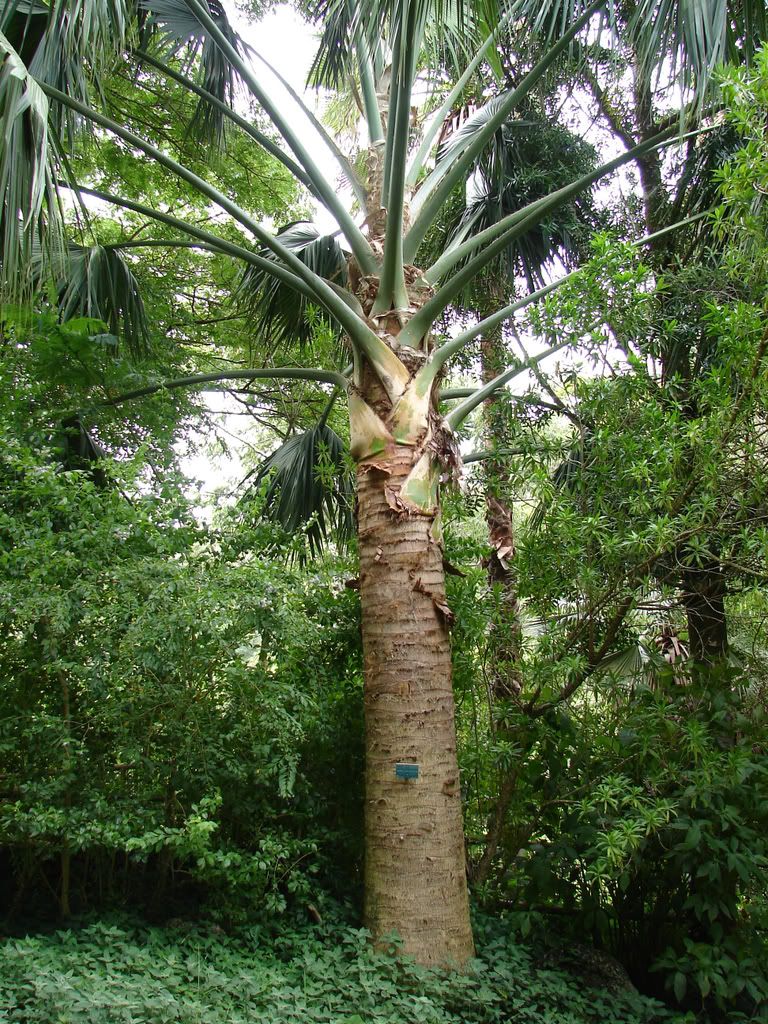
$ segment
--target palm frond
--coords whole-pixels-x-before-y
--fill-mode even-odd
[[[636,643],[603,659],[598,666],[598,671],[613,676],[616,680],[627,681],[636,679],[645,673],[647,664],[647,655],[645,649],[640,643]]]
[[[715,66],[726,59],[728,44],[728,3],[724,0],[639,0],[628,25],[641,66],[649,77],[659,66],[660,59],[667,58],[672,75],[681,75],[685,84],[709,82]]]
[[[511,2],[492,0],[477,0],[473,4],[463,0],[335,0],[312,0],[308,9],[310,20],[322,26],[319,47],[310,72],[310,81],[316,85],[338,88],[343,81],[351,79],[354,69],[355,47],[359,46],[372,60],[382,42],[391,47],[397,25],[409,16],[412,23],[426,30],[433,39],[440,36],[443,46],[451,48],[464,59],[476,43],[479,29],[497,23],[502,12],[512,6]]]
[[[508,216],[577,179],[594,167],[597,158],[593,147],[564,128],[550,123],[544,117],[529,109],[521,118],[511,119],[501,126],[477,161],[466,188],[465,205],[442,225],[443,237],[438,246],[442,251],[448,252]],[[587,194],[576,197],[513,242],[503,257],[502,273],[511,278],[523,274],[531,292],[543,284],[545,268],[558,256],[566,266],[575,263],[598,222],[591,194]],[[469,138],[468,121],[458,131],[466,130]],[[475,123],[473,130],[480,130],[481,124]]]
[[[308,430],[291,436],[249,476],[248,497],[252,498],[255,491],[266,482],[262,510],[263,516],[277,522],[289,533],[305,531],[311,554],[319,552],[332,536],[341,547],[347,544],[353,529],[353,481],[345,445],[339,436],[323,421]]]
[[[274,350],[297,342],[302,347],[309,345],[312,338],[312,324],[307,315],[308,300],[263,270],[250,265],[243,273],[235,298],[239,307],[250,316],[261,337]],[[320,236],[316,227],[309,222],[299,221],[286,226],[278,232],[277,239],[292,252],[312,271],[333,285],[343,287],[347,285],[347,256],[334,236]],[[274,262],[275,256],[264,251],[263,256]]]
[[[66,259],[58,262],[56,286],[59,296],[59,309],[63,322],[80,315],[103,321],[113,335],[122,339],[131,355],[136,358],[146,355],[149,349],[150,339],[146,314],[137,281],[119,251],[113,248],[96,245],[88,248],[71,243]]]
[[[508,97],[509,92],[503,92],[495,96],[482,106],[471,112],[461,111],[456,119],[453,115],[447,120],[442,133],[436,159],[438,164],[450,159],[476,137],[481,130],[503,105]]]
[[[33,58],[44,36],[49,14],[48,9],[40,0],[3,0],[0,4],[0,29],[27,66]]]
[[[457,79],[472,59],[480,43],[488,37],[515,5],[508,3],[497,3],[489,2],[466,5],[463,10],[456,9],[443,11],[442,22],[427,20],[424,43],[429,66],[444,69],[449,79]],[[499,70],[496,47],[491,47],[484,57],[495,73]]]
[[[734,156],[744,143],[735,126],[728,124],[723,124],[690,142],[686,156],[682,164],[682,172],[675,190],[675,198],[669,218],[672,222],[713,208],[720,200],[720,185],[717,174]],[[707,238],[711,245],[711,231],[704,220],[693,233],[700,238]]]
[[[64,249],[56,181],[56,158],[49,134],[49,102],[37,82],[28,72],[19,55],[4,35],[0,33],[0,120],[5,128],[0,149],[0,264],[3,294],[18,297],[27,293],[33,282],[32,265],[36,252],[59,253]]]
[[[628,647],[604,658],[597,666],[596,671],[600,674],[609,675],[618,683],[623,685],[641,683],[654,689],[658,684],[659,678],[670,671],[670,667],[677,661],[685,660],[687,652],[676,636],[669,637],[663,629],[661,636],[657,636],[654,643],[648,639],[640,640]],[[670,644],[668,654],[666,648],[666,644]]]
[[[591,436],[588,432],[583,439],[579,438],[571,446],[563,460],[556,466],[550,477],[551,490],[548,496],[541,499],[533,511],[528,521],[531,530],[537,531],[542,528],[547,512],[558,493],[575,493],[583,480],[591,441]]]
[[[615,29],[624,44],[628,44],[635,55],[642,73],[649,79],[658,74],[675,78],[683,87],[695,89],[701,101],[712,85],[714,69],[727,60],[751,59],[768,32],[768,11],[763,0],[746,0],[736,3],[732,0],[640,0],[630,5],[608,0],[601,15],[603,22]],[[526,32],[539,35],[550,41],[561,35],[589,7],[588,0],[520,0],[519,13]]]
[[[64,472],[85,472],[98,488],[103,489],[107,487],[109,479],[103,467],[103,461],[108,454],[87,429],[79,416],[74,415],[63,420],[54,439],[54,452]]]
[[[137,22],[135,0],[81,0],[74,5],[66,0],[51,0],[50,4],[39,0],[0,0],[0,28],[17,47],[30,73],[40,82],[51,86],[82,102],[87,102],[91,91],[91,83],[101,71],[112,66],[135,36]],[[66,121],[66,130],[71,133],[72,121],[64,111],[55,109],[59,127]]]
[[[237,74],[229,61],[184,0],[140,0],[140,8],[146,15],[144,37],[152,37],[157,55],[164,61],[181,60],[185,74],[189,75],[207,92],[221,102],[233,107]],[[226,120],[220,109],[201,97],[188,131],[195,137],[220,145],[223,140]],[[230,24],[220,0],[204,0],[210,16],[236,51],[244,52],[244,45]]]
[[[114,66],[125,51],[143,33],[145,45],[153,38],[159,57],[181,60],[187,71],[196,70],[198,83],[217,99],[231,105],[234,95],[235,74],[228,61],[184,0],[98,0],[53,0],[49,5],[40,0],[0,0],[0,28],[20,50],[30,73],[39,81],[82,103],[90,103],[93,91],[99,96],[99,74]],[[190,130],[207,141],[221,142],[224,122],[221,111],[203,99],[198,104]],[[230,25],[220,0],[203,0],[210,15],[235,49],[242,50],[242,44]],[[57,127],[72,135],[74,120],[61,105],[52,111],[58,119]]]
[[[322,27],[318,49],[309,72],[309,82],[313,85],[337,90],[345,79],[352,80],[353,42],[355,28],[357,24],[357,5],[351,0],[317,0],[309,6],[309,15],[311,20]]]
[[[545,0],[535,3],[522,1],[518,11],[521,24],[528,35],[535,34],[551,42],[566,32],[573,23],[586,12],[590,5],[591,0]],[[607,0],[605,7],[607,19],[613,24],[616,17],[616,5],[614,0]]]

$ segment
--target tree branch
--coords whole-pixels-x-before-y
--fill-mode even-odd
[[[587,64],[583,70],[583,75],[602,114],[615,134],[623,143],[626,149],[632,149],[637,145],[637,141],[633,136],[629,126],[623,120],[618,111],[613,105],[598,80],[593,70]]]

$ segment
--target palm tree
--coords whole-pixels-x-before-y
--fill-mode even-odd
[[[439,128],[467,80],[462,75],[428,121],[412,115],[415,84],[443,93],[441,78],[424,73],[422,60],[438,43],[468,49],[466,76],[492,52],[499,31],[530,14],[529,28],[546,29],[527,0],[496,7],[490,2],[469,7],[457,0],[326,1],[316,6],[324,30],[314,78],[336,87],[352,82],[360,98],[369,143],[362,175],[315,121],[312,129],[329,148],[355,196],[354,215],[254,71],[253,55],[233,31],[218,0],[23,0],[0,2],[0,230],[5,296],[29,296],[43,260],[60,265],[65,243],[59,196],[66,187],[81,197],[90,191],[73,180],[68,156],[84,129],[111,134],[140,160],[151,160],[194,190],[218,213],[205,227],[116,193],[90,190],[91,195],[176,231],[163,245],[198,246],[233,259],[259,280],[275,282],[302,301],[322,309],[343,335],[352,367],[259,367],[237,374],[255,379],[302,379],[347,396],[352,454],[356,464],[366,723],[366,921],[376,940],[397,930],[405,951],[424,963],[464,963],[472,955],[452,693],[449,627],[441,547],[439,486],[460,472],[455,430],[473,410],[521,371],[519,364],[501,372],[465,397],[443,418],[438,410],[440,379],[452,357],[530,300],[508,304],[449,340],[437,341],[432,326],[485,267],[534,225],[620,165],[654,151],[678,132],[674,124],[579,179],[504,216],[422,267],[418,256],[430,228],[489,140],[605,6],[605,0],[582,4],[520,82],[490,104],[482,130],[454,148],[451,159],[432,164]],[[214,150],[227,131],[240,131],[257,147],[267,147],[335,218],[341,234],[344,274],[331,273],[312,245],[299,246],[262,225],[218,186],[114,117],[101,84],[109,74],[132,73],[138,82],[150,71],[187,88],[199,101],[192,130]],[[282,145],[258,129],[234,102],[235,89],[243,89],[268,118]],[[106,300],[116,274],[85,275],[92,313]],[[238,232],[221,226],[225,214]],[[170,383],[194,385],[194,376]]]

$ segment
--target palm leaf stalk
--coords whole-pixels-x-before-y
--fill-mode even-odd
[[[264,64],[280,83],[305,116],[335,159],[339,167],[350,184],[359,203],[364,209],[368,195],[350,161],[327,132],[322,124],[304,102],[296,91],[263,55],[251,48],[250,52],[260,61]]]
[[[240,129],[260,146],[282,163],[293,176],[298,181],[321,203],[322,199],[311,179],[303,169],[271,139],[252,125],[247,119],[239,114],[229,105],[186,76],[146,51],[136,51],[142,63],[152,67],[197,96],[222,116]]]
[[[393,80],[389,116],[392,129],[390,146],[385,161],[382,203],[387,211],[386,229],[382,267],[377,297],[372,308],[372,316],[384,314],[391,309],[408,310],[409,301],[404,272],[403,241],[407,153],[409,144],[409,129],[412,85],[414,81],[421,33],[417,21],[417,3],[406,0],[406,14],[399,30],[395,51],[399,58],[392,70]]]
[[[445,121],[465,89],[503,33],[511,18],[512,12],[508,11],[501,18],[495,30],[481,44],[439,107],[430,117],[429,125],[425,126],[419,146],[410,163],[406,178],[408,186],[414,188],[429,158],[436,139]]]
[[[516,88],[502,97],[472,139],[432,167],[435,131],[411,117],[411,101],[422,58],[424,29],[453,31],[452,45],[465,38],[478,66],[494,47],[484,23],[533,24],[538,8],[531,0],[486,0],[483,19],[470,17],[462,0],[360,0],[322,0],[325,47],[315,66],[323,74],[361,84],[370,143],[364,224],[358,223],[254,70],[215,0],[141,0],[140,16],[133,4],[56,0],[39,19],[37,41],[19,49],[0,34],[0,248],[6,292],[30,287],[25,268],[32,250],[61,230],[56,181],[67,178],[65,162],[56,160],[51,137],[74,147],[83,124],[111,134],[185,183],[211,206],[229,215],[242,234],[237,243],[174,215],[128,198],[91,189],[91,193],[175,229],[170,245],[192,240],[257,270],[264,287],[278,285],[323,308],[344,335],[352,360],[352,373],[306,367],[252,370],[256,374],[331,383],[348,394],[351,456],[357,464],[358,531],[366,697],[366,920],[376,940],[397,930],[407,953],[426,964],[464,964],[472,954],[451,682],[450,625],[441,548],[439,484],[457,475],[460,463],[453,430],[483,401],[522,370],[512,366],[459,403],[445,420],[438,415],[439,379],[448,358],[471,340],[471,330],[457,343],[435,347],[433,323],[517,235],[632,156],[627,155],[501,222],[497,231],[474,240],[462,269],[454,273],[459,246],[445,262],[424,270],[414,266],[423,239],[494,133],[521,105],[608,0],[579,5],[575,17]],[[239,80],[265,112],[286,148],[279,159],[333,214],[343,237],[346,274],[328,279],[306,251],[292,248],[205,178],[111,117],[101,82],[104,70],[116,66],[139,37],[142,19],[150,28],[141,50],[149,52],[153,69],[189,89],[172,63],[186,49],[197,73],[191,93],[210,110],[195,123],[220,141],[219,115],[258,147],[266,142],[231,105],[231,82]],[[306,497],[310,514],[328,513],[305,470],[328,440],[317,435],[272,460],[281,485],[273,492],[278,516],[288,516]],[[0,0],[0,32],[15,26],[16,0]],[[291,474],[304,474],[305,487],[291,488]],[[672,137],[668,134],[642,143],[650,148]],[[350,165],[335,152],[340,171],[347,175]]]
[[[370,141],[372,145],[383,142],[385,137],[381,114],[376,91],[374,65],[365,52],[361,47],[356,47],[356,54],[359,68],[360,84],[363,99],[365,120],[367,124]]]
[[[332,183],[329,183],[317,167],[306,148],[265,89],[261,86],[250,67],[244,60],[228,36],[210,15],[207,4],[196,0],[182,0],[198,19],[203,29],[217,45],[222,54],[239,74],[248,89],[269,116],[282,138],[294,152],[295,157],[312,180],[328,210],[337,218],[360,265],[369,270],[374,270],[373,254],[367,241],[340,200]],[[341,165],[341,171],[346,172],[346,165]]]

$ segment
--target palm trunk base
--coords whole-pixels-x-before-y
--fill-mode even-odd
[[[397,495],[414,462],[414,450],[406,445],[396,447],[359,467],[358,478],[361,595],[365,675],[366,761],[366,818],[365,920],[377,944],[398,933],[403,951],[424,965],[463,966],[474,952],[469,916],[463,828],[454,721],[450,645],[441,546],[433,538],[434,514],[407,513],[398,505]],[[415,765],[416,778],[398,778],[397,764]]]

